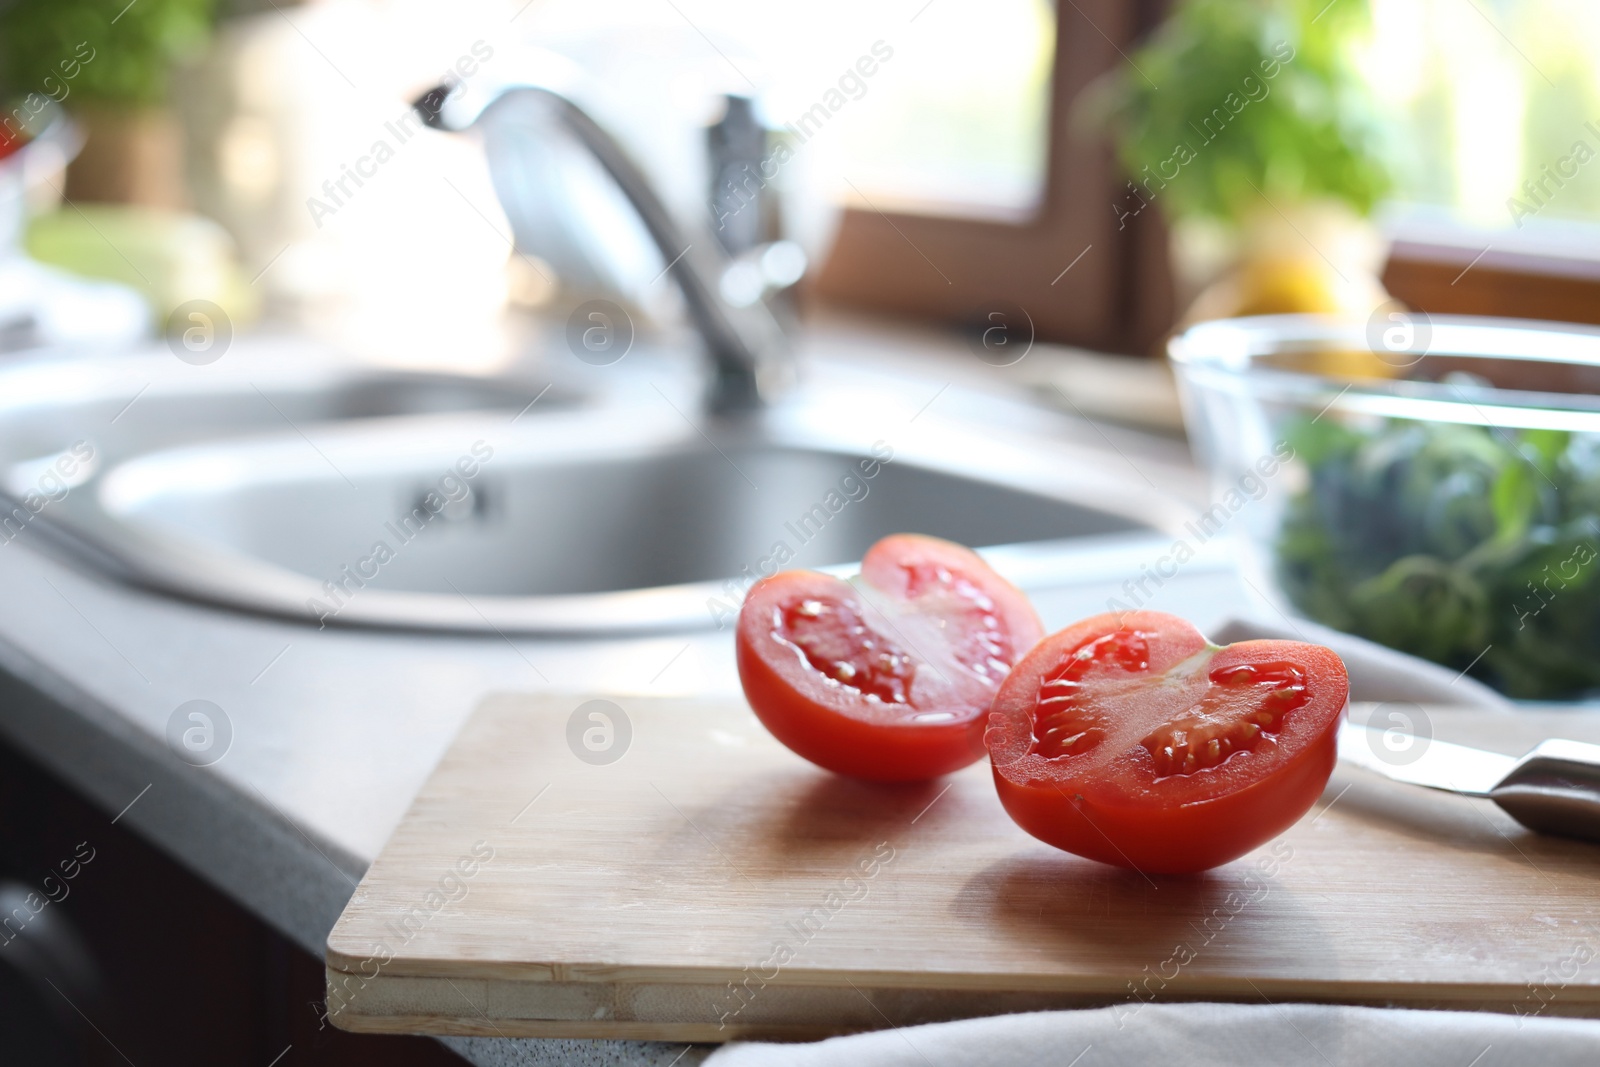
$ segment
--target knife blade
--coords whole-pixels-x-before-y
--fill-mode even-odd
[[[1341,728],[1337,753],[1341,760],[1404,783],[1472,796],[1487,797],[1518,763],[1516,757],[1414,735],[1396,728],[1378,729],[1347,722]]]
[[[1347,722],[1341,726],[1338,742],[1339,760],[1404,783],[1491,800],[1516,821],[1537,832],[1600,843],[1600,745],[1561,739],[1547,739],[1520,758],[1420,736],[1398,728],[1380,729]]]

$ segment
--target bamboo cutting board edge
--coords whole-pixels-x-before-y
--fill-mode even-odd
[[[632,1040],[712,1044],[733,1041],[812,1041],[887,1027],[874,1010],[879,998],[870,991],[863,991],[868,998],[861,1001],[863,1015],[872,1014],[877,1021],[842,1021],[839,1012],[791,1002],[785,1004],[793,1019],[786,1023],[736,1021],[723,1028],[712,1022],[637,1021],[606,1018],[591,1020],[553,1020],[499,1016],[491,1018],[484,1013],[348,1013],[330,1017],[339,1028],[353,1033],[588,1040]],[[999,1000],[974,1004],[951,999],[929,1018],[892,1015],[896,1027],[1032,1012],[1104,1009],[1124,1005],[1127,1014],[1137,1013],[1137,1002],[1101,996],[1033,998],[1009,1003]],[[1309,989],[1304,995],[1288,995],[1269,1003],[1316,1002],[1343,1006],[1415,1010],[1511,1012],[1500,999],[1444,998],[1324,997]],[[1556,1001],[1546,1004],[1537,1017],[1583,1019],[1594,1018],[1594,1003]],[[1265,1003],[1257,993],[1236,995],[1161,995],[1160,1003]],[[476,1011],[478,1004],[470,999],[461,1002]]]

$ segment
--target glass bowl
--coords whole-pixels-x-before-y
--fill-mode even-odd
[[[1223,320],[1193,327],[1170,343],[1192,446],[1214,479],[1213,504],[1186,529],[1192,543],[1231,533],[1241,545],[1244,578],[1281,609],[1465,672],[1518,699],[1573,699],[1600,694],[1600,330],[1573,325],[1462,317],[1436,318],[1382,309],[1369,323],[1300,315]]]

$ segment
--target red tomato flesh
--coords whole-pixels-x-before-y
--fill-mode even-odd
[[[869,550],[853,583],[810,571],[786,571],[757,583],[748,594],[739,617],[736,646],[741,681],[752,708],[773,735],[798,754],[834,772],[877,781],[921,781],[959,769],[982,757],[986,711],[1010,668],[1042,634],[1042,626],[1027,599],[966,547],[928,537],[904,534],[884,538]]]
[[[12,154],[27,143],[25,137],[19,134],[13,134],[0,125],[0,160]]]
[[[1329,648],[1291,641],[1247,641],[1224,647],[1213,646],[1186,620],[1152,611],[1098,615],[1042,640],[1013,670],[994,700],[985,737],[1001,802],[1019,826],[1046,843],[1084,857],[1149,873],[1189,873],[1229,862],[1273,838],[1298,820],[1320,796],[1337,760],[1337,731],[1347,707],[1348,681],[1343,663]]]

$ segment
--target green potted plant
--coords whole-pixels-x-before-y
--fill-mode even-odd
[[[72,113],[87,136],[83,150],[69,169],[67,195],[75,199],[177,207],[184,201],[179,130],[166,107],[172,64],[196,53],[207,41],[213,21],[214,0],[139,0],[118,12],[118,4],[94,0],[0,0],[0,97],[13,121],[37,112],[52,100]]]
[[[1355,50],[1370,20],[1366,0],[1177,0],[1171,15],[1127,65],[1108,77],[1092,106],[1110,126],[1128,181],[1114,210],[1120,224],[1148,210],[1158,210],[1170,225],[1173,270],[1181,299],[1190,306],[1187,321],[1243,314],[1303,311],[1367,314],[1388,298],[1377,278],[1387,249],[1368,217],[1393,180],[1384,149],[1385,124],[1355,64]]]

